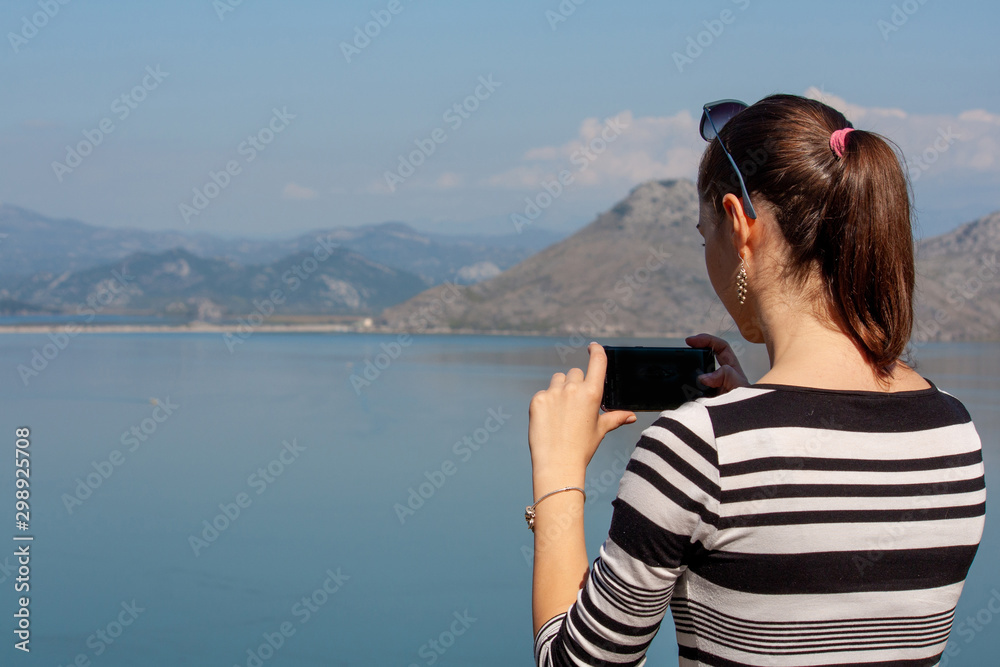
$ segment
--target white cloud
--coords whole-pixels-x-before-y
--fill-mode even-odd
[[[982,122],[1000,125],[1000,115],[991,114],[985,110],[979,109],[965,111],[959,115],[959,120],[973,122]]]
[[[561,144],[532,147],[525,152],[520,164],[485,179],[485,184],[498,188],[537,189],[566,169],[574,176],[574,187],[583,186],[615,194],[646,180],[696,176],[698,162],[706,144],[698,135],[697,119],[687,110],[668,116],[634,117],[631,111],[623,110],[613,118],[620,119],[624,127],[620,135],[592,160],[583,159],[588,145],[598,137],[607,123],[595,118],[584,119],[573,137]],[[878,132],[897,143],[903,151],[913,180],[964,171],[993,172],[1000,177],[1000,116],[981,109],[968,110],[952,114],[914,114],[899,108],[863,107],[812,86],[804,95],[821,100],[842,111],[857,128]]]
[[[692,176],[705,144],[697,133],[697,122],[687,110],[665,117],[634,117],[631,111],[625,110],[608,119],[586,118],[581,124],[575,137],[560,145],[535,147],[525,152],[522,164],[488,178],[486,184],[503,188],[540,188],[542,182],[556,177],[560,171],[566,170],[573,174],[575,184],[610,187],[619,191],[646,180]]]
[[[908,115],[904,110],[896,108],[868,108],[852,104],[842,98],[827,92],[823,88],[811,87],[805,91],[804,96],[810,98],[818,100],[842,112],[856,127],[875,130],[872,126],[887,118],[902,120],[908,119]]]
[[[284,188],[282,192],[282,197],[286,199],[299,200],[307,200],[316,198],[318,194],[317,192],[307,187],[301,186],[290,181]]]
[[[464,180],[462,176],[454,172],[444,172],[439,176],[435,182],[436,186],[443,189],[451,189],[460,186]]]
[[[385,178],[378,178],[370,181],[364,186],[363,191],[365,194],[376,195],[393,195],[394,191],[390,189],[386,182]]]
[[[902,150],[907,162],[911,179],[915,181],[925,176],[948,175],[952,176],[966,172],[991,172],[1000,176],[1000,117],[981,109],[966,110],[955,114],[915,114],[896,109],[884,109],[866,108],[846,103],[842,98],[825,94],[815,88],[810,88],[805,95],[826,102],[843,111],[855,127],[880,133],[895,142]]]

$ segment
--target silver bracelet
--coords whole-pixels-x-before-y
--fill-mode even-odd
[[[584,496],[584,501],[586,501],[586,491],[582,488],[573,486],[569,486],[549,492],[545,494],[535,501],[533,505],[527,506],[525,510],[525,519],[529,528],[532,532],[534,531],[535,507],[544,499],[554,494],[570,490],[579,490]]]

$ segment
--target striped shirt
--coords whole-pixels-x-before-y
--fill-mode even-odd
[[[985,521],[985,487],[980,438],[962,402],[932,384],[928,389],[891,393],[819,389],[768,384],[736,389],[716,398],[701,398],[663,413],[642,434],[620,483],[609,534],[574,605],[539,628],[534,645],[536,665],[644,665],[647,650],[669,606],[675,624],[681,666],[710,665],[722,667],[861,664],[900,667],[937,665],[944,650],[964,581],[979,544]]]

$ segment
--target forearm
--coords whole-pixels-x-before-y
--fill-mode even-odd
[[[579,491],[569,490],[542,499],[547,493],[570,486],[584,488],[587,466],[606,434],[624,424],[635,422],[635,414],[625,411],[600,412],[607,361],[603,347],[593,341],[588,347],[590,359],[586,375],[578,368],[553,375],[548,388],[535,394],[529,405],[529,448],[531,452],[534,500],[541,500],[535,509],[535,543],[532,602],[534,634],[548,621],[569,609],[586,583],[588,564],[584,531],[584,497]]]
[[[576,600],[578,592],[585,583],[589,568],[584,529],[584,495],[578,491],[572,490],[554,494],[543,500],[535,509],[535,537],[532,598],[533,616],[533,631],[535,635],[546,621],[567,610]],[[585,487],[585,467],[571,470],[535,470],[533,474],[533,490],[535,499],[556,489],[570,486]]]

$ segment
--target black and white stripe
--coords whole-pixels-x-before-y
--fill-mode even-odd
[[[641,436],[621,481],[609,535],[574,606],[545,624],[535,637],[536,665],[640,665],[669,605],[675,623],[681,665],[710,665],[724,667],[858,664],[932,667],[938,663],[949,634],[958,599],[982,534],[985,516],[985,489],[980,439],[965,407],[953,396],[936,388],[890,394],[757,385],[664,411]]]

